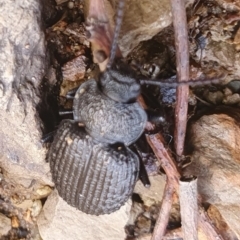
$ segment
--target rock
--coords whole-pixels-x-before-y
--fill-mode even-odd
[[[234,93],[234,94],[230,96],[226,96],[224,100],[223,99],[223,103],[228,104],[226,105],[230,105],[240,103],[240,95],[238,93]]]
[[[231,89],[227,87],[223,89],[224,97],[227,97],[232,95],[233,93]]]
[[[230,229],[240,238],[239,226],[240,222],[239,214],[240,212],[239,206],[240,192],[240,151],[239,138],[240,132],[239,119],[240,113],[238,108],[217,108],[218,114],[205,115],[190,126],[190,132],[191,138],[187,138],[194,150],[192,154],[192,164],[186,168],[184,174],[198,176],[198,189],[204,201],[213,205],[217,208],[224,219],[228,224]]]
[[[238,1],[226,0],[216,0],[216,3],[217,1],[219,5],[225,9],[233,12],[234,11],[239,11],[240,9],[240,3]]]
[[[215,207],[217,208],[221,215],[223,219],[227,224],[230,229],[231,230],[235,233],[234,234],[230,231],[229,230],[225,232],[227,236],[227,234],[232,236],[234,237],[228,239],[234,239],[232,240],[239,239],[240,239],[240,231],[239,227],[240,219],[239,215],[240,211],[240,208],[238,204],[227,205],[223,204],[217,204]],[[236,238],[235,236],[236,234]]]
[[[141,235],[147,233],[149,233],[151,229],[151,219],[148,218],[143,215],[140,215],[137,220],[136,226],[135,229],[135,235]]]
[[[227,89],[231,89],[229,90],[235,93],[239,92],[240,90],[240,81],[236,79],[232,80],[232,81],[228,83],[227,88]]]
[[[157,1],[148,1],[128,0],[125,7],[123,23],[122,24],[121,35],[119,41],[119,45],[124,56],[125,56],[142,41],[150,39],[163,29],[168,26],[172,23],[171,6],[169,0]]]
[[[40,141],[42,136],[42,123],[37,112],[37,106],[39,105],[41,96],[41,83],[48,63],[46,55],[45,38],[42,30],[41,13],[41,6],[39,1],[33,0],[24,0],[20,2],[7,1],[1,2],[0,30],[1,34],[0,69],[0,109],[1,113],[0,118],[0,143],[1,151],[0,155],[1,177],[1,185],[0,192],[1,198],[7,201],[0,201],[0,207],[2,208],[12,216],[12,227],[16,226],[16,229],[11,229],[7,237],[15,232],[17,237],[20,233],[24,239],[28,233],[23,216],[32,203],[31,199],[35,198],[37,189],[42,188],[46,185],[53,186],[51,179],[49,165],[45,161],[46,150],[42,145]],[[19,205],[18,214],[17,218],[13,213],[15,208],[13,204]],[[17,227],[21,228],[24,233],[23,235]],[[3,230],[7,231],[9,227],[5,226]],[[4,222],[0,220],[2,228]]]
[[[131,209],[130,214],[127,225],[134,225],[137,218],[140,214],[144,212],[143,204],[141,203],[133,202]]]
[[[0,30],[2,39],[1,43],[0,60],[1,64],[0,69],[0,99],[1,103],[0,108],[1,113],[0,120],[0,146],[1,150],[0,157],[0,163],[5,181],[14,186],[20,196],[24,191],[32,193],[33,189],[45,185],[53,185],[50,177],[48,164],[45,161],[45,150],[40,143],[41,135],[41,122],[36,111],[36,107],[40,100],[40,85],[47,65],[45,42],[44,34],[42,30],[41,14],[39,1],[33,0],[25,0],[20,2],[8,1],[1,2]]]
[[[36,198],[39,199],[46,198],[49,194],[50,196],[50,194],[52,190],[53,189],[48,186],[45,186],[36,190],[36,195],[35,200]]]
[[[83,56],[81,55],[64,64],[62,68],[63,78],[64,81],[68,80],[71,81],[76,81],[81,79],[84,78],[85,73],[86,69],[86,58]]]
[[[48,198],[43,208],[43,210],[38,218],[37,222],[39,229],[40,234],[43,240],[56,240],[60,239],[77,240],[96,240],[94,239],[103,240],[107,239],[110,240],[121,240],[125,239],[126,235],[124,229],[124,227],[127,223],[130,210],[130,206],[129,201],[122,207],[117,211],[111,214],[107,215],[102,215],[98,216],[88,215],[68,205],[64,200],[60,198],[56,190],[48,197]]]
[[[13,204],[15,207],[20,208],[25,211],[27,211],[33,204],[33,200],[25,200],[19,204]]]
[[[0,213],[0,224],[1,222],[0,227],[0,238],[5,235],[10,231],[11,227],[11,220],[7,217],[4,215]]]
[[[218,209],[223,208],[221,207],[226,208],[222,205],[218,205],[218,207],[217,208],[212,205],[208,208],[207,212],[210,218],[213,222],[215,226],[218,230],[221,235],[224,239],[232,240],[236,240],[237,238],[235,234],[231,231],[223,218]],[[228,207],[227,215],[229,212],[233,212],[236,210],[237,210],[238,213],[240,209],[233,209],[229,206]],[[237,219],[233,219],[233,223],[235,220]],[[222,213],[224,212],[222,211],[221,211]],[[239,221],[240,220],[236,221],[239,222]]]
[[[128,53],[138,45],[141,41],[145,41],[150,39],[162,30],[172,24],[172,17],[170,1],[169,0],[155,1],[145,1],[131,0],[127,0],[125,4],[125,8],[120,38],[119,39],[119,45],[124,57],[125,55],[126,57]],[[192,4],[193,0],[185,0],[186,6]],[[115,3],[115,10],[117,6]],[[118,1],[112,0],[116,2]]]
[[[166,27],[172,23],[171,6],[169,0],[155,1],[147,0],[149,1],[126,0],[125,3],[123,19],[119,41],[119,46],[124,57],[142,41],[148,40],[150,39]],[[105,5],[105,10],[111,23],[115,22],[114,21],[114,10],[116,13],[118,6],[118,1],[114,0],[109,1],[103,0]],[[193,2],[192,0],[186,0],[186,7]],[[85,4],[88,5],[88,3]]]
[[[203,94],[204,98],[208,101],[216,105],[217,104],[218,104],[222,103],[224,96],[222,92],[221,91],[211,92],[207,89],[206,89]]]
[[[208,2],[204,2],[196,8],[193,11],[189,18],[188,25],[190,32],[190,39],[195,39],[190,41],[190,57],[192,58],[201,65],[200,71],[208,78],[220,76],[224,76],[224,82],[227,83],[234,79],[238,79],[239,75],[240,56],[239,51],[240,46],[239,41],[240,31],[239,33],[238,28],[235,30],[238,21],[240,8],[239,7],[239,3],[235,1],[221,0],[217,0],[212,4],[208,4]]]
[[[32,218],[36,218],[39,215],[42,208],[42,204],[41,200],[25,200],[19,204],[12,204],[16,207],[23,210],[25,212],[29,211],[31,212],[31,216]]]
[[[31,211],[31,215],[33,218],[37,217],[40,213],[42,209],[42,202],[39,200],[35,200],[32,205],[30,209]]]
[[[136,238],[136,240],[151,240],[152,236],[152,234],[144,234],[144,235]]]
[[[149,188],[144,187],[140,180],[137,182],[135,187],[134,192],[135,193],[139,194],[139,195],[143,201],[145,206],[150,206],[154,204],[159,204],[162,200],[164,189],[165,188],[166,180],[165,176],[159,175],[155,175],[157,176],[149,176],[149,178],[151,185]]]
[[[68,3],[68,7],[69,9],[73,9],[74,7],[74,2],[69,1]]]

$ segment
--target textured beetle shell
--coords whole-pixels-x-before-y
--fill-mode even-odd
[[[102,93],[99,89],[95,80],[88,80],[87,82],[83,83],[76,93],[74,100],[73,107],[73,114],[75,120],[84,124],[87,132],[94,138],[102,142],[113,144],[114,143],[119,142],[124,143],[127,147],[134,142],[140,137],[144,130],[147,120],[147,116],[145,112],[137,102],[126,104],[117,102],[109,98]]]
[[[77,123],[71,120],[64,120],[60,125],[47,156],[47,160],[49,161],[54,183],[61,197],[69,204],[86,213],[95,215],[108,214],[117,210],[125,203],[132,194],[138,176],[139,166],[139,159],[130,149],[126,148],[122,150],[117,150],[113,147],[104,146],[102,143],[94,143],[93,139],[88,135],[84,129],[79,127]]]

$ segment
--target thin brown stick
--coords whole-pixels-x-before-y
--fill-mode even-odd
[[[160,163],[167,175],[168,179],[174,187],[177,192],[178,192],[179,187],[179,183],[180,175],[173,160],[170,156],[170,155],[164,146],[164,140],[161,134],[159,133],[158,133],[154,135],[146,135],[147,140],[149,144],[153,150],[155,154],[160,162]]]
[[[173,200],[174,187],[170,184],[168,180],[167,181],[165,187],[163,196],[162,203],[158,219],[156,223],[156,224],[158,227],[154,229],[153,235],[151,239],[152,240],[156,240],[161,239],[164,237],[168,223],[168,222],[170,215],[170,211],[172,206]]]
[[[180,179],[179,195],[181,216],[182,226],[184,237],[184,239],[193,240],[197,240],[198,238],[198,217],[197,219],[198,213],[198,204],[197,199],[198,195],[197,188],[197,178],[195,177],[190,177],[186,178],[186,177]]]
[[[174,187],[177,193],[179,193],[179,183],[180,175],[174,163],[174,161],[164,146],[164,142],[163,138],[159,132],[158,134],[152,135],[146,135],[147,140],[149,144],[152,148],[161,165],[166,173],[170,185]],[[223,239],[211,222],[211,221],[207,215],[204,211],[200,210],[199,212],[198,210],[198,222],[199,226],[203,231],[205,235],[209,237],[209,240],[223,240]],[[159,225],[159,221],[158,220],[154,228],[160,228],[163,226]],[[199,195],[198,195],[197,199],[201,199]],[[199,203],[200,205],[200,200]],[[153,230],[156,231],[158,230]]]
[[[179,82],[183,81],[187,81],[189,78],[189,55],[188,38],[187,23],[185,7],[185,1],[181,0],[171,0],[172,14],[173,18],[173,22],[175,37],[176,54],[177,76]],[[179,86],[177,89],[177,98],[175,112],[175,131],[174,135],[176,152],[178,156],[182,155],[184,147],[184,143],[186,131],[187,120],[188,104],[188,100],[189,88],[186,84],[185,86]]]

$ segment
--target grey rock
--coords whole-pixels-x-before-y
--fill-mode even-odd
[[[11,228],[11,220],[7,217],[4,215],[0,213],[0,224],[1,222],[0,227],[0,238],[8,233]]]
[[[117,211],[111,214],[107,215],[95,216],[86,214],[68,205],[64,200],[60,198],[56,191],[53,191],[51,195],[49,196],[37,221],[38,226],[40,234],[43,240],[57,240],[61,239],[76,240],[121,240],[125,239],[126,235],[124,228],[127,222],[130,210],[130,203],[128,202],[122,207]]]
[[[45,162],[45,149],[40,145],[41,134],[40,127],[41,123],[36,113],[36,106],[39,102],[39,92],[41,80],[45,72],[46,64],[46,57],[45,40],[41,22],[41,6],[38,0],[24,0],[20,2],[12,1],[1,1],[0,31],[1,35],[0,46],[0,102],[1,100],[0,109],[1,113],[0,120],[0,145],[1,149],[0,158],[0,163],[5,180],[12,184],[16,187],[20,186],[31,192],[32,187],[36,188],[47,184],[52,185],[49,173],[49,167]],[[23,193],[19,192],[20,196]]]
[[[124,15],[124,19],[123,21],[120,39],[119,38],[120,47],[124,56],[125,56],[135,47],[142,41],[148,40],[150,39],[163,29],[168,26],[172,23],[172,18],[170,0],[156,1],[149,1],[127,0]]]
[[[240,81],[235,79],[233,80],[227,84],[227,86],[231,91],[235,93],[240,91]]]
[[[150,39],[162,30],[168,26],[172,23],[172,17],[170,1],[169,0],[155,1],[146,1],[130,0],[126,0],[125,3],[123,21],[120,34],[119,41],[119,46],[121,50],[123,56],[126,57],[130,51],[134,49],[141,41],[145,41]],[[118,1],[114,0],[103,0],[105,6],[105,11],[107,15],[111,25],[114,26],[115,19],[115,13],[117,10],[118,5]],[[186,6],[188,6],[193,3],[193,0],[185,0]],[[89,0],[85,2],[87,7]],[[86,14],[88,9],[86,8]]]
[[[134,192],[138,194],[139,194],[145,205],[149,207],[154,204],[159,204],[162,200],[164,190],[166,182],[166,178],[165,177],[160,175],[155,175],[157,176],[149,176],[149,179],[151,184],[150,188],[146,189],[140,181],[138,181],[135,187]]]
[[[194,175],[198,177],[198,189],[204,201],[214,205],[219,211],[229,226],[229,227],[239,238],[240,236],[239,226],[240,222],[239,214],[240,184],[240,151],[239,140],[240,128],[238,123],[240,114],[238,108],[234,109],[228,108],[234,117],[232,117],[224,113],[220,114],[215,114],[202,116],[198,121],[191,125],[192,138],[187,140],[193,144],[195,150],[192,155],[192,164],[185,169],[184,174],[189,175]]]

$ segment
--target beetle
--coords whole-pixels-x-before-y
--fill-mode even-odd
[[[65,120],[61,122],[47,155],[47,161],[49,162],[53,180],[60,196],[69,204],[86,213],[95,215],[106,214],[110,213],[118,209],[128,200],[132,193],[139,174],[140,165],[138,157],[128,146],[137,140],[143,132],[147,120],[147,116],[145,112],[136,101],[136,99],[140,93],[140,86],[124,65],[119,59],[108,65],[107,70],[99,75],[99,81],[92,79],[82,84],[75,94],[73,106],[73,112],[74,120]],[[110,54],[115,55],[113,48]],[[123,65],[125,69],[120,69]]]

